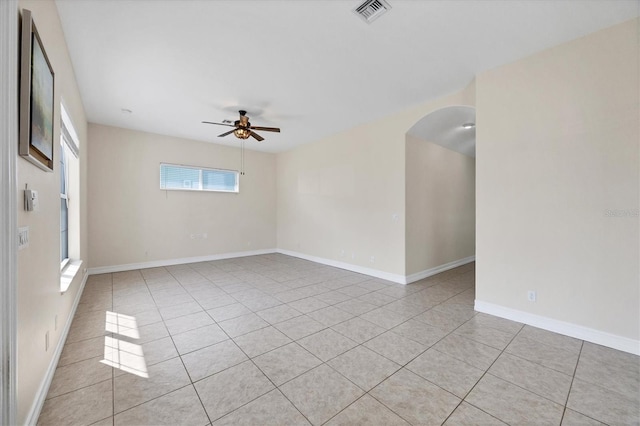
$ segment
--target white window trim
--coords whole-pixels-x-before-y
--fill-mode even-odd
[[[69,152],[75,156],[75,158],[79,158],[79,144],[77,135],[70,117],[65,108],[63,102],[60,103],[61,115],[61,149],[64,149],[65,145],[69,148]],[[77,259],[66,258],[61,261],[60,272],[60,289],[61,293],[65,293],[75,278],[80,272],[82,264],[82,259]],[[65,194],[60,194],[62,198],[66,199],[67,207],[69,207],[69,198],[68,194],[69,188],[69,164],[67,163],[65,169]]]
[[[0,1],[0,58],[0,86],[5,90],[0,100],[0,174],[0,197],[2,201],[0,208],[0,245],[0,365],[0,424],[7,425],[17,424],[17,310],[16,306],[18,226],[17,213],[19,207],[17,201],[17,172],[18,108],[17,104],[18,94],[17,74],[18,66],[18,16],[19,12],[17,0]]]

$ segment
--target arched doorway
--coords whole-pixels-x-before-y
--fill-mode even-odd
[[[419,120],[406,132],[406,270],[409,282],[473,261],[475,257],[475,108],[470,106],[451,106],[434,111]]]

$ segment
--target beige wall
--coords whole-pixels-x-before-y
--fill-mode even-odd
[[[87,128],[85,115],[55,4],[51,1],[21,0],[19,6],[31,11],[45,49],[55,73],[54,155],[55,169],[53,173],[45,172],[23,159],[18,159],[18,227],[28,226],[30,231],[30,246],[18,252],[18,331],[18,420],[20,424],[25,422],[44,379],[65,325],[68,319],[82,279],[80,273],[65,293],[60,293],[60,173],[58,162],[60,152],[60,103],[63,99],[79,137],[81,156],[81,179],[86,182]],[[80,256],[84,261],[88,261],[86,222],[86,184],[80,185]],[[39,211],[26,212],[21,208],[25,184],[39,192]],[[48,330],[50,334],[50,348],[45,352],[45,334]],[[55,330],[55,316],[59,317]]]
[[[361,268],[367,268],[403,277],[406,271],[405,258],[405,134],[418,120],[434,110],[450,105],[468,105],[472,100],[473,84],[465,90],[376,121],[366,124],[278,155],[278,248],[337,262],[342,262]]]
[[[276,248],[276,212],[275,155],[247,150],[245,156],[245,175],[240,177],[240,190],[239,194],[214,192],[166,191],[159,189],[159,166],[161,162],[206,167],[238,170],[240,162],[240,149],[118,128],[92,124],[89,127],[90,152],[88,173],[90,192],[89,220],[91,267],[102,267],[205,256],[235,252]],[[206,234],[207,238],[192,239],[191,234]]]
[[[639,162],[638,19],[587,36],[479,75],[477,79],[477,300],[635,340],[640,340],[639,229],[637,211],[639,207]],[[633,215],[625,217],[607,217],[606,210],[625,210]],[[527,302],[527,290],[537,290],[537,302]]]
[[[406,156],[406,274],[411,275],[449,263],[470,257],[475,254],[475,159],[431,142],[407,135]]]

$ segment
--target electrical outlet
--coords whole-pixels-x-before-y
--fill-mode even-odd
[[[537,296],[536,291],[531,290],[527,292],[527,295],[528,301],[532,302],[536,302]]]
[[[375,263],[375,256],[371,256],[370,259],[370,263]]]
[[[252,243],[251,241],[248,241],[247,244],[248,247],[251,247]]]
[[[340,256],[343,257],[345,256],[345,250],[343,249],[341,250],[340,251]]]

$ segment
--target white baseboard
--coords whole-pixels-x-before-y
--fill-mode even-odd
[[[412,283],[420,280],[437,274],[475,261],[475,255],[469,257],[457,260],[441,265],[412,274],[406,277],[406,283]]]
[[[475,261],[475,256],[468,257],[451,262],[408,276],[400,275],[339,261],[319,257],[293,251],[281,249],[263,249],[259,250],[228,253],[195,257],[162,260],[109,266],[95,267],[87,269],[89,275],[118,272],[191,263],[234,258],[266,254],[279,253],[354,272],[390,281],[401,284],[408,284],[419,280],[445,271]]]
[[[402,275],[390,273],[378,270],[329,259],[314,256],[292,251],[281,249],[277,249],[277,252],[283,254],[311,261],[318,263],[367,275],[401,284],[407,284],[406,277]]]
[[[184,258],[170,259],[136,263],[109,266],[95,267],[88,270],[89,275],[118,272],[157,267],[169,266],[183,264],[227,259],[250,256],[277,253],[276,249],[263,249],[259,250],[228,253],[212,255]]]
[[[626,352],[636,355],[640,355],[640,341],[582,326],[537,315],[478,300],[475,300],[475,307],[476,311],[504,318],[565,335]]]
[[[25,424],[30,425],[36,425],[40,414],[46,399],[47,394],[52,381],[65,343],[74,317],[89,274],[85,273],[82,280],[73,303],[72,308],[55,350],[54,354],[34,400],[26,419]]]

